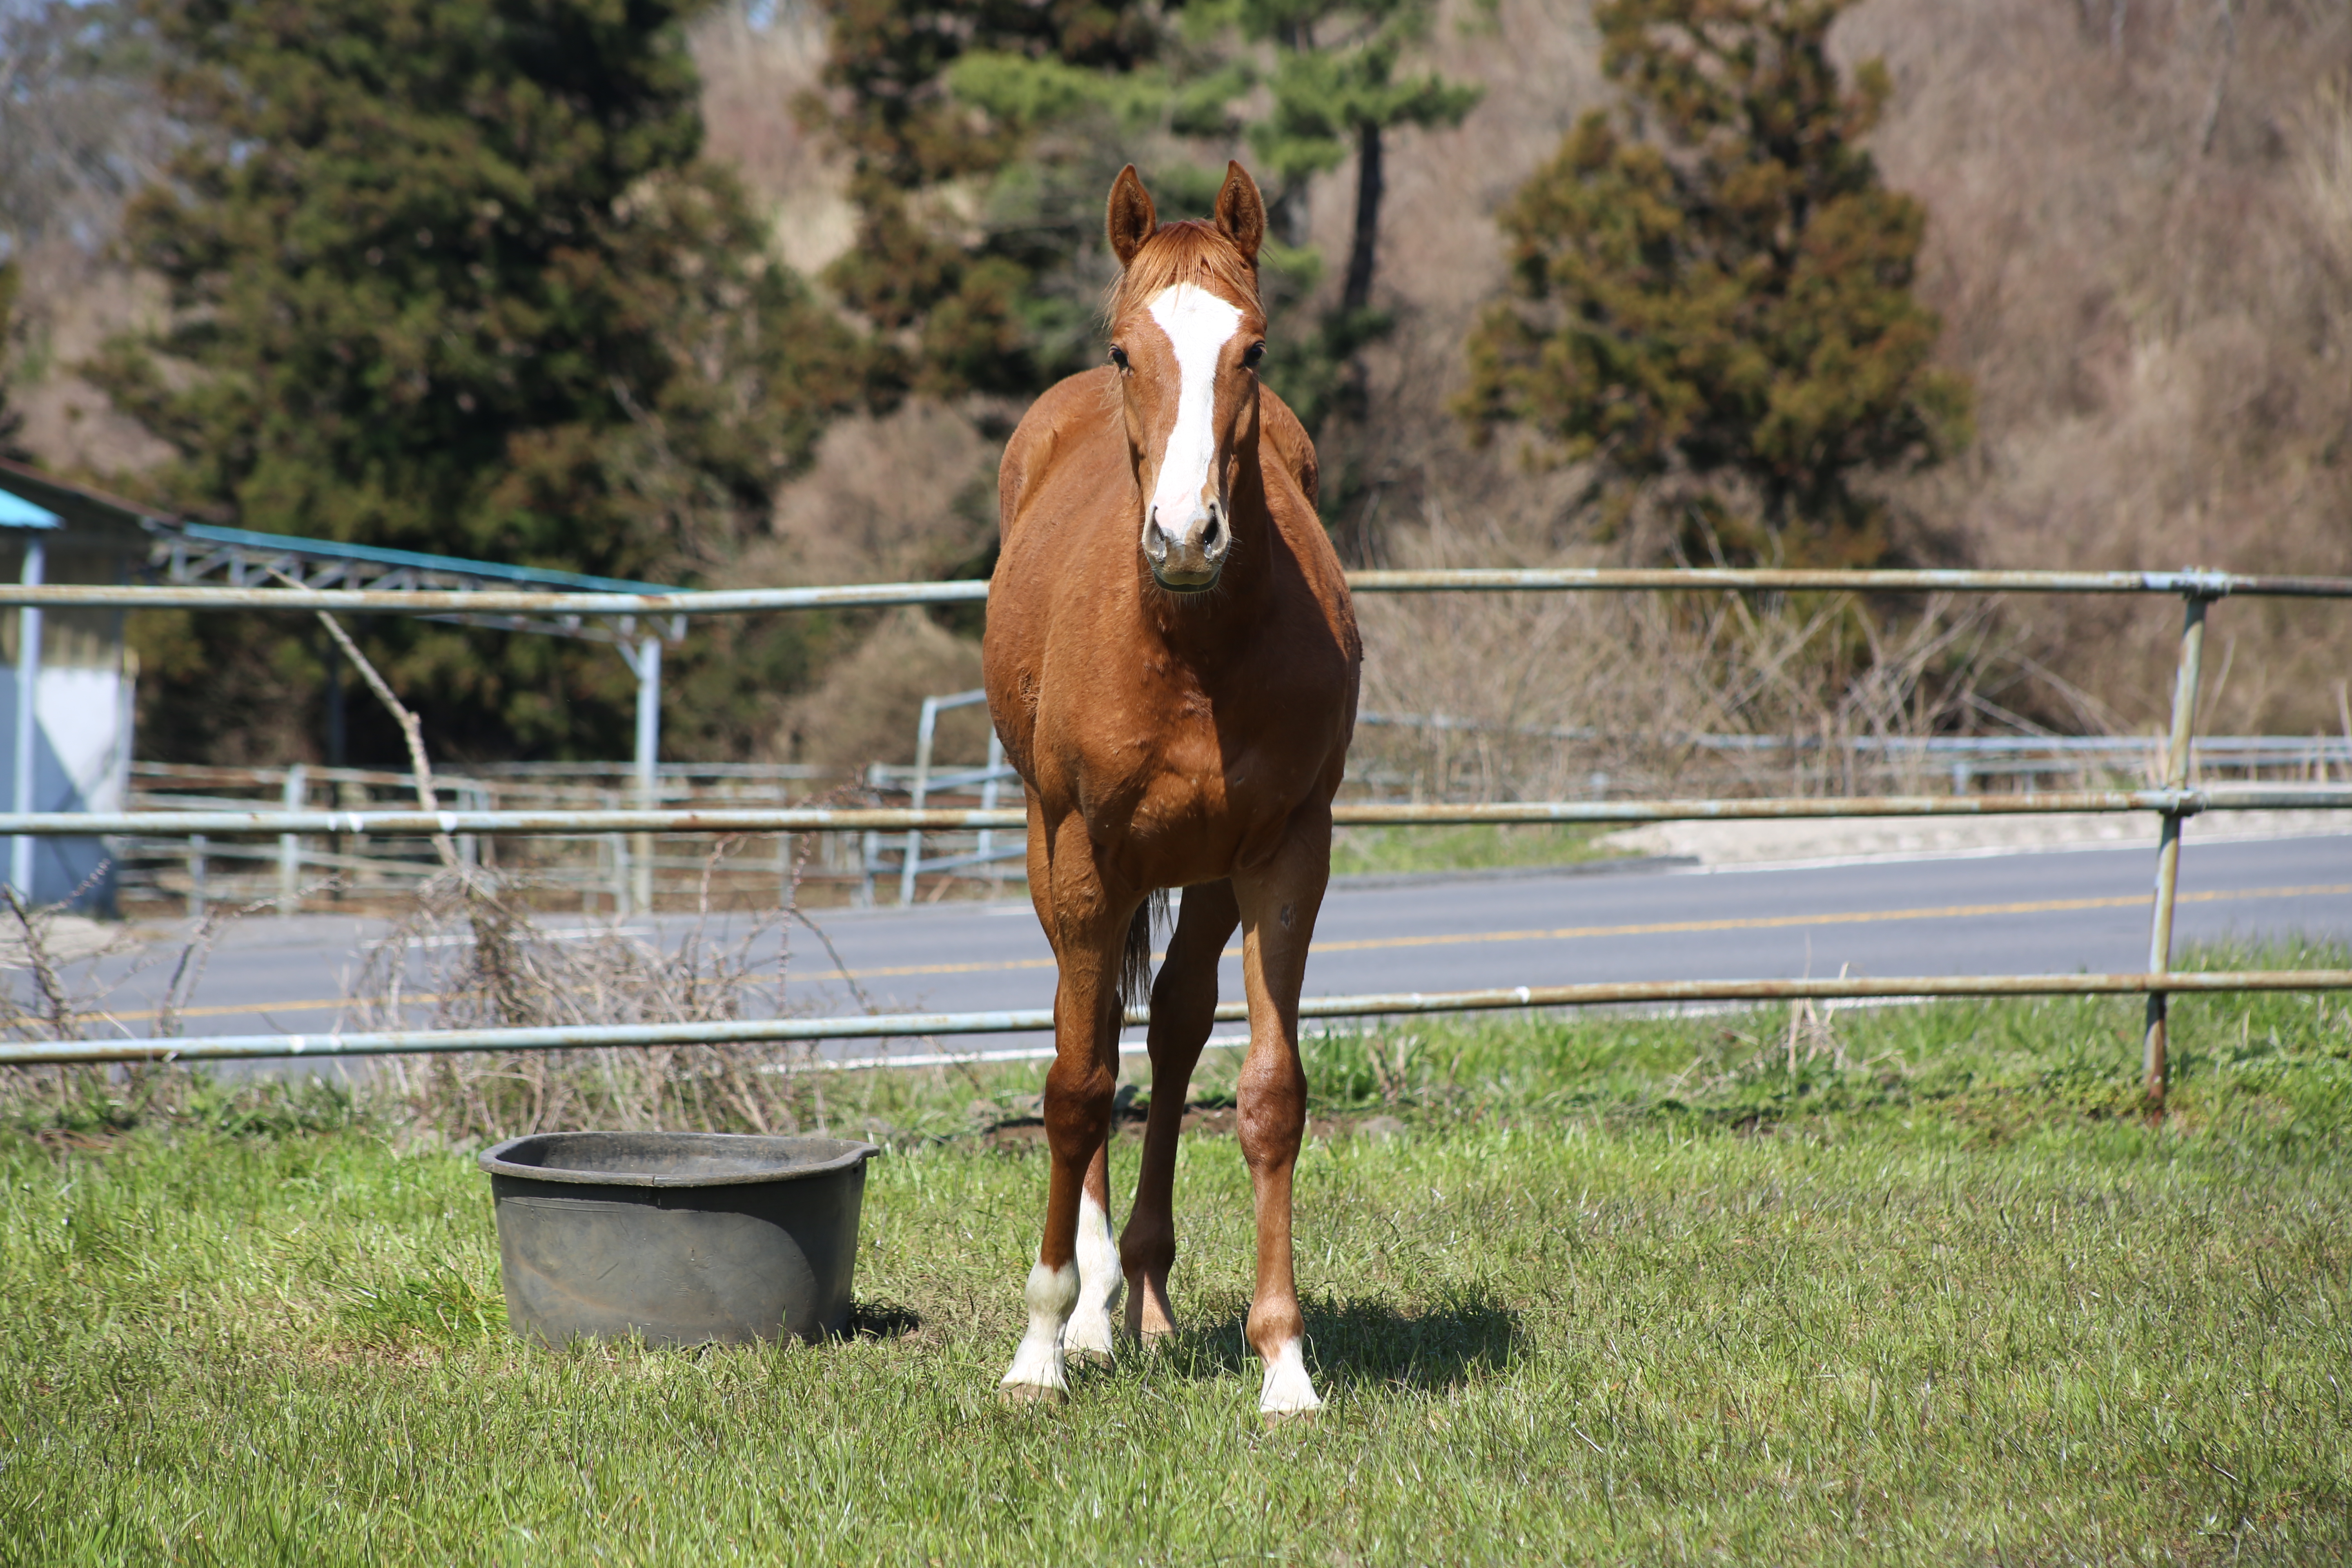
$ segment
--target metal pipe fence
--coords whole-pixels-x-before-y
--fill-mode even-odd
[[[2141,973],[1653,982],[1301,999],[1301,1017],[1338,1017],[1613,1004],[2003,995],[2144,994],[2143,1071],[2149,1101],[2162,1105],[2168,1070],[2168,998],[2171,994],[2352,990],[2352,971],[2174,973],[2170,956],[2182,823],[2208,809],[2352,808],[2352,787],[2189,784],[2208,607],[2224,596],[2352,599],[2352,579],[2205,572],[1856,571],[1708,568],[1376,571],[1349,574],[1354,593],[1669,591],[2164,595],[2181,598],[2185,613],[2158,787],[2009,796],[1896,796],[1344,805],[1333,811],[1339,824],[1599,823],[1788,818],[2003,816],[2078,812],[2155,812],[2160,820],[2147,970]],[[782,807],[774,809],[387,812],[12,813],[0,816],[0,836],[173,834],[206,843],[214,834],[878,833],[1020,827],[1024,815],[1010,811]],[[1031,1031],[1052,1026],[1049,1010],[898,1015],[667,1025],[100,1041],[34,1041],[0,1045],[0,1064],[324,1056],[865,1038]],[[638,595],[0,584],[0,605],[73,607],[322,610],[582,616],[745,614],[830,607],[984,601],[984,582]],[[1245,1017],[1242,1005],[1226,1004],[1219,1019]]]
[[[2176,595],[2205,602],[2230,596],[2338,598],[2352,596],[2352,579],[2200,571],[2145,572],[1684,568],[1549,568],[1528,569],[1359,570],[1346,574],[1353,593],[1683,591],[1841,592],[1869,594],[1989,593]],[[741,615],[815,609],[981,603],[988,597],[986,581],[953,581],[645,594],[415,590],[409,591],[127,584],[0,584],[0,606],[134,609],[165,608],[591,616]]]
[[[926,832],[1021,829],[1026,816],[1018,809],[863,807],[689,808],[529,811],[206,811],[123,813],[0,813],[0,834],[46,837],[333,834],[418,837],[443,835],[523,836],[607,832],[719,835],[820,832]],[[2256,784],[1973,796],[1885,796],[1334,805],[1334,826],[1622,825],[1679,821],[1944,817],[1976,818],[2152,812],[2186,817],[2213,810],[2352,809],[2352,784]]]
[[[886,1014],[823,1018],[779,1018],[691,1023],[204,1037],[184,1038],[0,1043],[0,1066],[278,1058],[495,1051],[791,1043],[1051,1030],[1051,1008],[964,1013]],[[1594,1005],[1660,1005],[1714,1001],[1839,1000],[1906,1001],[1991,996],[2082,996],[2149,994],[2158,988],[2189,994],[2352,990],[2352,970],[1960,976],[1855,977],[1603,983],[1425,993],[1387,993],[1301,998],[1300,1018],[1353,1018]],[[1246,1003],[1220,1003],[1215,1022],[1245,1021]],[[1135,1008],[1123,1018],[1129,1026],[1149,1024],[1148,1009]],[[934,1065],[921,1058],[901,1058],[897,1065]]]
[[[282,917],[310,909],[352,912],[410,896],[440,868],[422,838],[399,834],[281,832],[273,848],[248,837],[226,836],[197,858],[183,830],[188,813],[331,810],[341,823],[412,808],[415,781],[406,772],[300,764],[269,767],[133,763],[128,812],[165,814],[163,831],[110,836],[116,900],[126,908],[272,903]],[[638,896],[638,872],[649,873],[654,894],[670,900],[781,895],[792,883],[845,890],[854,906],[873,905],[877,884],[897,886],[901,905],[949,877],[1001,884],[1025,875],[1024,837],[999,829],[819,832],[802,841],[777,830],[774,854],[709,857],[709,834],[667,832],[630,818],[614,833],[456,835],[461,859],[523,877],[536,891],[625,919],[656,907]],[[1675,747],[1736,761],[1734,774],[1675,795],[1749,797],[1759,794],[1745,760],[1843,751],[1850,784],[1836,799],[1948,794],[2137,789],[2162,774],[2168,737],[1928,736],[1874,737],[1738,733],[1665,736]],[[852,770],[798,763],[665,763],[658,770],[655,800],[634,799],[640,775],[630,763],[472,764],[438,773],[441,794],[459,811],[712,810],[802,806],[860,782]],[[957,693],[927,700],[912,764],[875,763],[863,773],[863,805],[995,807],[1006,785],[1020,790],[992,727],[985,763],[927,763],[922,735],[948,710],[974,705],[980,693]],[[2273,735],[2196,737],[2190,773],[2205,784],[2352,781],[2352,738]],[[1340,799],[1350,808],[1423,799],[1378,763],[1352,764]],[[1395,716],[1360,711],[1358,725],[1487,731],[1501,728],[1442,714]],[[1656,800],[1657,790],[1611,789],[1610,774],[1596,771],[1573,800]],[[1591,728],[1524,727],[1507,732],[1572,745],[1604,738]],[[61,818],[65,837],[88,818]]]
[[[273,848],[252,839],[225,838],[199,863],[172,830],[109,836],[116,899],[129,914],[196,902],[274,903],[281,916],[309,909],[353,913],[403,901],[440,869],[437,857],[420,837],[340,831],[352,815],[414,806],[415,779],[403,771],[301,765],[271,768],[137,763],[125,811],[176,820],[194,811],[325,810],[337,814],[339,830],[326,835],[283,832]],[[872,871],[857,860],[858,840],[838,835],[776,838],[774,856],[735,855],[712,868],[705,846],[675,836],[656,838],[648,854],[640,834],[621,831],[488,837],[460,832],[457,846],[461,859],[519,876],[541,894],[625,919],[645,910],[638,873],[650,872],[654,892],[674,902],[709,891],[727,900],[781,896],[794,883],[860,889]],[[478,764],[436,772],[441,797],[461,811],[779,806],[799,805],[857,782],[847,770],[801,764],[665,764],[656,772],[655,798],[643,800],[638,770],[624,763]],[[940,804],[971,804],[971,792],[950,788]],[[903,791],[902,769],[891,769],[884,788]]]

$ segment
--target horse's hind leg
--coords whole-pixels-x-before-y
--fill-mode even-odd
[[[1064,1335],[1066,1353],[1110,1360],[1114,1352],[1111,1314],[1118,1307],[1123,1289],[1119,1256],[1109,1216],[1108,1130],[1089,1163],[1080,1197],[1076,1253],[1080,1279],[1079,1300]],[[1120,968],[1118,1010],[1121,1012],[1138,974],[1149,974],[1154,899],[1147,899],[1130,916]],[[1123,1020],[1115,1016],[1110,1026],[1114,1075],[1118,1066],[1116,1041]]]
[[[1245,1331],[1265,1366],[1260,1412],[1270,1420],[1309,1414],[1321,1406],[1303,1359],[1303,1322],[1295,1283],[1292,1234],[1293,1177],[1306,1117],[1306,1082],[1297,1046],[1297,1007],[1313,928],[1328,875],[1329,818],[1320,812],[1311,821],[1296,820],[1270,864],[1234,879],[1244,929],[1244,963],[1252,1037],[1237,1088],[1238,1137],[1253,1182],[1257,1247],[1257,1284]]]
[[[1150,1337],[1171,1333],[1175,1327],[1168,1294],[1168,1278],[1176,1247],[1172,1222],[1172,1176],[1189,1081],[1213,1023],[1219,957],[1240,918],[1231,882],[1220,881],[1186,889],[1166,959],[1152,987],[1149,1047],[1154,1079],[1134,1205],[1121,1243],[1119,1258],[1129,1284],[1126,1323],[1129,1332]]]

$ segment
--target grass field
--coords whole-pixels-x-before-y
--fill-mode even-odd
[[[486,1182],[463,1154],[411,1144],[334,1101],[212,1100],[167,1127],[0,1133],[0,1562],[28,1563],[1674,1562],[2332,1563],[2352,1555],[2352,1000],[2285,997],[2178,1003],[2175,1113],[2158,1127],[2136,1113],[2137,1008],[2078,1001],[1849,1011],[1796,1031],[1773,1010],[1675,1020],[1494,1021],[1317,1043],[1311,1058],[1318,1128],[1299,1172],[1300,1272],[1324,1412],[1317,1424],[1264,1431],[1239,1326],[1248,1291],[1246,1181],[1230,1137],[1190,1136],[1180,1164],[1178,1305],[1192,1326],[1171,1348],[1077,1376],[1065,1409],[999,1407],[1045,1172],[1034,1144],[973,1131],[962,1078],[837,1079],[832,1122],[905,1129],[870,1171],[854,1337],[818,1348],[528,1350],[505,1329]],[[1004,1096],[1035,1086],[1033,1068],[989,1080]],[[1210,1063],[1202,1085],[1213,1103],[1232,1066]]]
[[[1461,825],[1439,827],[1343,827],[1334,833],[1331,867],[1334,875],[1558,866],[1610,858],[1612,852],[1598,847],[1597,839],[1610,830],[1577,825],[1525,824],[1521,825]]]

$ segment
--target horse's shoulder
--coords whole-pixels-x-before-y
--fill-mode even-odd
[[[1260,425],[1262,449],[1271,450],[1279,468],[1292,477],[1303,494],[1310,510],[1319,510],[1319,466],[1313,440],[1294,411],[1270,387],[1260,387]]]
[[[1108,426],[1104,409],[1116,407],[1110,378],[1117,374],[1107,365],[1066,377],[1037,396],[1008,440],[1000,466],[1001,522],[1008,528],[1018,514],[1023,498],[1034,492],[1058,464],[1081,452]]]

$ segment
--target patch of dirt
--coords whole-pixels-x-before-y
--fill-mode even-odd
[[[450,1358],[452,1347],[417,1340],[398,1343],[383,1342],[339,1339],[305,1345],[299,1353],[315,1364],[339,1369],[355,1366],[387,1367],[406,1370],[425,1370],[438,1366]]]
[[[110,1135],[97,1135],[71,1130],[48,1129],[36,1131],[30,1135],[33,1142],[52,1155],[62,1156],[70,1153],[104,1153],[112,1150],[118,1139]]]

